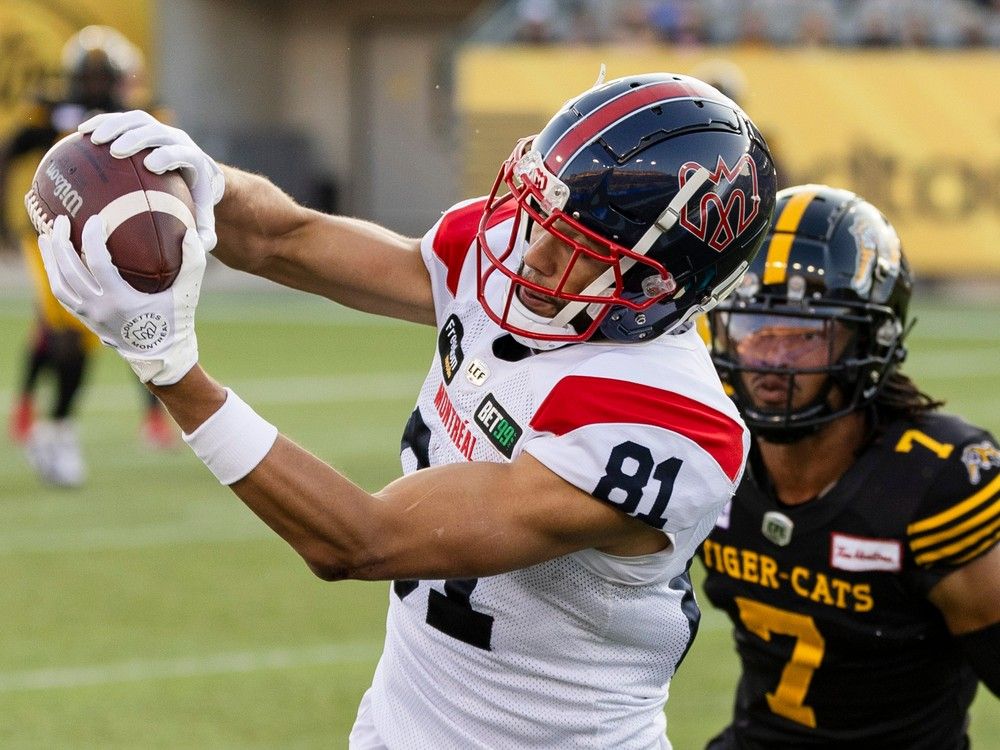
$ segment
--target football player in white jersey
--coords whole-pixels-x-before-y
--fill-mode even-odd
[[[181,169],[198,206],[178,281],[162,295],[140,295],[123,283],[108,259],[101,220],[88,221],[83,233],[84,266],[70,243],[64,219],[39,240],[55,295],[127,359],[173,414],[197,456],[325,579],[392,580],[384,651],[350,737],[353,748],[668,748],[663,710],[671,678],[695,635],[699,615],[687,575],[691,558],[742,475],[750,439],[689,318],[712,307],[736,286],[764,238],[775,199],[775,174],[767,146],[741,108],[705,83],[679,75],[651,74],[602,82],[564,105],[540,134],[518,143],[487,198],[464,202],[447,211],[422,239],[408,239],[369,222],[306,211],[262,178],[217,165],[185,135],[139,112],[98,117],[80,128],[119,157],[152,147],[145,164],[154,171]],[[403,436],[403,478],[371,495],[286,438],[199,366],[193,322],[206,250],[228,265],[367,311],[437,326],[437,352]],[[130,340],[137,318],[159,330],[153,344]]]

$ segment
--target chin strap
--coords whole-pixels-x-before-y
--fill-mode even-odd
[[[522,304],[515,291],[512,291],[512,297],[507,315],[507,321],[522,330],[539,332],[540,334],[563,333],[570,336],[577,332],[568,324],[559,327],[559,329],[554,331],[553,319],[537,315]],[[536,351],[549,351],[564,346],[571,342],[563,340],[556,340],[538,339],[513,333],[511,335],[515,341]]]

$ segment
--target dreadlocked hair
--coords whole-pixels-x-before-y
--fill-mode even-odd
[[[882,388],[876,397],[874,403],[875,408],[881,418],[886,420],[897,417],[904,417],[912,419],[918,419],[927,413],[935,410],[944,405],[944,401],[935,399],[921,391],[909,377],[897,371],[892,371],[887,377]]]

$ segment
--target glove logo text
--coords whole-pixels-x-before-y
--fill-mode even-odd
[[[146,312],[133,318],[123,325],[121,332],[122,338],[136,350],[146,352],[153,349],[165,340],[169,332],[169,326],[164,316],[153,312]]]

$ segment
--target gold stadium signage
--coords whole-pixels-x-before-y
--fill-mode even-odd
[[[117,29],[144,52],[148,59],[152,0],[132,0],[126,3],[115,0],[52,0],[43,3],[36,0],[0,0],[0,140],[5,139],[20,121],[25,103],[40,93],[58,95],[60,82],[62,45],[77,31],[90,24],[108,25]]]
[[[1000,56],[993,50],[956,51],[898,50],[860,51],[717,48],[681,53],[665,48],[571,48],[469,47],[458,56],[455,97],[465,126],[463,188],[471,194],[488,190],[500,163],[517,137],[536,131],[570,94],[591,84],[601,62],[606,63],[609,77],[644,71],[667,70],[691,74],[710,59],[724,58],[740,66],[749,84],[741,103],[764,133],[778,158],[782,185],[815,182],[851,188],[883,209],[899,231],[905,249],[918,275],[981,275],[1000,277],[1000,254],[996,250],[996,237],[1000,236],[1000,97],[990,95],[1000,77]]]

